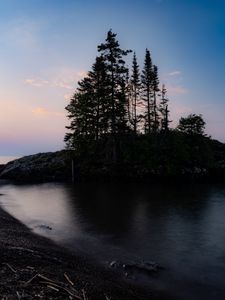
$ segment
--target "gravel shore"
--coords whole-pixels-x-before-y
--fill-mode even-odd
[[[119,272],[104,268],[91,259],[80,255],[76,255],[46,239],[31,232],[27,227],[0,208],[0,247],[1,251],[0,262],[0,293],[1,299],[94,299],[98,300],[119,299],[167,299],[164,295],[151,291],[151,289],[141,287],[130,281],[125,279]]]

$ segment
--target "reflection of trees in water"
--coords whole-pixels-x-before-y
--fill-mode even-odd
[[[74,186],[74,188],[70,190],[71,195],[75,200],[74,205],[81,219],[80,221],[85,223],[90,229],[101,233],[114,234],[119,237],[128,234],[129,230],[131,229],[132,217],[135,213],[136,204],[135,203],[136,197],[132,193],[128,185],[127,187],[118,185],[103,184],[99,185],[93,184],[86,184],[84,185]]]
[[[191,294],[194,288],[204,281],[206,287],[212,285],[222,287],[225,274],[224,254],[225,228],[225,222],[223,217],[225,213],[225,187],[217,185],[195,184],[178,185],[154,184],[150,185],[144,184],[128,184],[118,185],[85,185],[71,188],[70,197],[74,198],[74,208],[80,217],[80,223],[88,224],[88,229],[98,234],[111,234],[113,238],[95,246],[96,254],[100,253],[101,258],[108,256],[120,260],[124,252],[131,259],[152,260],[157,262],[165,267],[165,278],[170,286],[175,283],[179,286],[181,281],[185,291]],[[188,284],[190,280],[193,287]],[[95,247],[92,242],[91,247]],[[117,246],[112,247],[113,243]]]
[[[135,230],[135,221],[138,217],[138,225],[142,226],[148,226],[148,230],[151,228],[156,231],[161,229],[158,227],[165,227],[167,222],[167,217],[175,217],[179,216],[188,222],[192,220],[198,219],[207,205],[207,199],[210,194],[210,189],[205,185],[181,185],[177,186],[155,184],[150,185],[144,184],[83,184],[70,189],[71,197],[75,200],[73,204],[81,219],[81,223],[86,223],[93,230],[102,233],[114,234],[120,237],[129,234],[130,231]]]

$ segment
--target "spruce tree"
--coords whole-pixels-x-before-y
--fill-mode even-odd
[[[151,132],[152,128],[153,121],[152,102],[152,97],[153,77],[153,67],[150,52],[148,49],[146,49],[144,65],[141,78],[142,80],[142,98],[146,104],[147,108],[144,116],[145,122],[145,130],[148,134]]]
[[[70,130],[69,131],[65,136],[65,141],[68,148],[73,149],[77,149],[79,144],[84,140],[90,138],[90,134],[92,133],[92,128],[91,123],[92,123],[89,118],[89,116],[91,116],[90,98],[89,98],[88,94],[80,92],[76,91],[78,92],[75,92],[71,100],[69,105],[65,108],[68,112],[68,113],[67,117],[72,120],[71,121],[70,126],[66,126],[66,128]]]
[[[127,126],[127,105],[125,89],[126,83],[126,75],[128,70],[125,66],[125,62],[122,58],[132,51],[130,50],[122,50],[116,38],[117,35],[110,30],[107,35],[105,42],[98,46],[98,51],[101,53],[104,60],[109,78],[109,95],[110,101],[109,106],[110,112],[110,121],[111,133],[114,135],[119,132],[126,130]]]
[[[155,64],[153,67],[152,80],[152,85],[153,103],[153,131],[156,132],[158,130],[159,126],[159,119],[157,103],[157,95],[160,90],[159,89],[158,69],[158,68]]]
[[[137,109],[139,101],[140,89],[140,77],[139,66],[137,62],[136,54],[135,52],[133,56],[132,73],[131,81],[132,93],[132,99],[131,97],[132,103],[132,119],[131,123],[133,126],[134,133],[137,134],[137,129],[139,120],[137,114]]]
[[[95,139],[98,140],[101,135],[107,133],[109,130],[109,118],[108,109],[109,111],[108,102],[108,98],[109,90],[108,86],[109,82],[103,57],[101,56],[96,58],[96,60],[92,67],[92,71],[88,73],[92,87],[92,107],[93,109],[92,114],[94,118],[94,123],[93,125],[95,129]]]
[[[68,147],[76,148],[76,144],[78,144],[83,140],[98,140],[101,135],[108,132],[109,125],[107,112],[108,110],[108,102],[107,77],[104,61],[102,57],[97,57],[95,62],[92,67],[92,70],[88,72],[87,76],[78,82],[78,87],[66,109],[68,112],[68,118],[71,119],[71,125],[66,127],[70,132],[66,134],[65,139],[66,143]]]
[[[126,80],[126,96],[127,106],[126,110],[127,110],[128,121],[128,125],[130,128],[132,121],[132,86],[130,80],[129,70],[127,67]]]
[[[171,121],[169,119],[168,100],[169,101],[167,97],[166,98],[166,93],[167,91],[164,84],[162,85],[161,96],[160,108],[161,116],[161,129],[163,132],[167,132],[169,128],[169,124]]]

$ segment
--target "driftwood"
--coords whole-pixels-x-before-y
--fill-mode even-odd
[[[25,286],[29,284],[36,278],[38,274],[35,274],[34,276],[25,283]]]
[[[57,292],[59,292],[59,289],[56,288],[50,285],[47,285],[47,287],[52,289]]]
[[[16,273],[17,272],[16,269],[9,264],[7,263],[2,263],[5,265],[13,272]]]
[[[16,291],[16,294],[19,300],[21,299],[21,297],[18,291]]]
[[[19,300],[25,299],[26,290],[29,290],[29,287],[35,290],[39,290],[42,285],[41,292],[45,296],[45,288],[51,290],[56,293],[56,297],[68,299],[88,300],[87,294],[84,289],[80,290],[74,288],[75,285],[68,274],[64,273],[65,282],[57,281],[37,272],[34,267],[28,266],[22,269],[17,269],[8,263],[2,263],[3,266],[5,266],[3,270],[5,272],[7,272],[7,267],[11,272],[10,277],[12,281],[17,282],[16,286],[15,297]],[[21,281],[20,278],[26,278],[30,273],[31,277],[26,281]]]
[[[29,280],[24,284],[26,285],[30,284],[36,279],[38,279],[40,283],[45,285],[53,290],[57,292],[63,291],[64,293],[68,294],[73,298],[82,300],[86,300],[86,298],[82,297],[83,293],[84,292],[80,293],[82,295],[79,295],[79,293],[76,289],[69,286],[69,288],[65,286],[65,283],[56,281],[49,278],[43,275],[38,273],[39,274],[36,274]],[[64,273],[64,277],[69,281],[70,285],[74,285],[72,281],[68,278],[70,277],[65,273]],[[65,275],[66,274],[66,277]]]
[[[74,286],[74,283],[70,280],[69,276],[65,273],[64,272],[64,276],[71,285]]]

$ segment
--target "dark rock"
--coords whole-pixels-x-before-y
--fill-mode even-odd
[[[71,177],[71,160],[69,151],[60,151],[56,152],[42,153],[23,157],[10,162],[5,165],[0,174],[0,179],[8,179],[20,181],[41,181],[62,180],[66,180]]]
[[[40,224],[42,225],[38,225],[37,227],[45,230],[52,230],[52,227],[49,226],[44,224]]]
[[[127,277],[135,277],[135,278],[140,275],[151,276],[155,275],[156,274],[161,270],[164,268],[158,264],[154,262],[143,262],[125,263],[127,264],[117,261],[112,261],[109,263],[109,267],[112,268],[113,268],[121,272]]]
[[[0,172],[4,169],[5,165],[4,164],[0,164]]]

